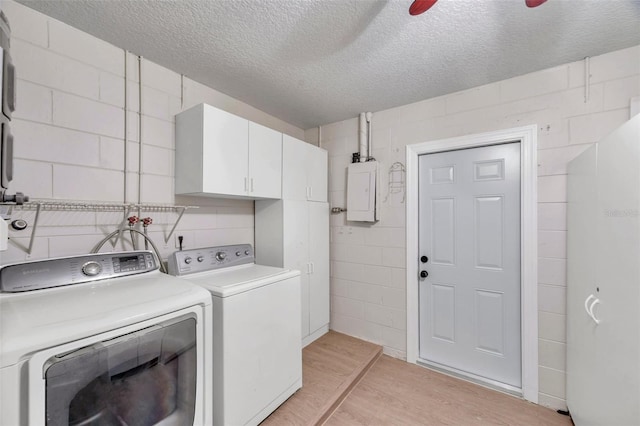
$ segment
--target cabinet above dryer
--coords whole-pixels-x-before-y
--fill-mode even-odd
[[[175,194],[230,198],[267,199],[280,199],[282,194],[282,133],[276,131],[206,104],[200,104],[176,115]]]

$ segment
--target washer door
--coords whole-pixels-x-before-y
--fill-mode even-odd
[[[153,425],[166,418],[171,424],[192,425],[194,420],[196,397],[196,319],[183,317],[110,340],[101,342],[72,352],[51,357],[45,366],[46,394],[46,425],[106,425]]]

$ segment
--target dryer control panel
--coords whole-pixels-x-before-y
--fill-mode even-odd
[[[102,253],[36,261],[7,265],[0,268],[0,292],[22,292],[83,283],[153,271],[160,267],[153,253],[149,251],[131,251],[133,252]]]
[[[209,271],[218,269],[246,264],[255,262],[254,252],[251,244],[236,245],[218,246],[180,251],[175,252],[168,258],[168,270],[170,275],[179,276],[193,273]]]

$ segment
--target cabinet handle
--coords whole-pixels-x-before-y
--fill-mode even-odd
[[[247,177],[244,177],[244,191],[247,192],[248,192],[248,181]]]
[[[310,263],[311,267],[311,274],[314,274],[315,272],[315,266],[313,262]]]
[[[311,274],[311,263],[309,263],[311,262],[307,263],[307,273],[308,275]]]
[[[586,313],[590,316],[591,316],[588,305],[591,299],[595,298],[596,297],[592,294],[590,294],[585,301],[584,306]]]
[[[306,188],[306,199],[309,200],[310,198],[310,188],[308,185]]]
[[[599,321],[595,316],[594,311],[593,311],[595,306],[601,303],[599,299],[596,298],[591,304],[588,311],[589,315],[597,325],[600,323],[600,319]]]
[[[250,192],[254,192],[254,178],[251,178],[250,181]]]
[[[309,194],[308,199],[312,199],[313,195],[313,188],[311,185],[309,188]]]

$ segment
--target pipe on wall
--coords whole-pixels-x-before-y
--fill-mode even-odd
[[[128,96],[127,85],[128,73],[127,75],[128,67],[128,52],[125,48],[124,53],[124,138],[123,136],[124,144],[124,155],[123,174],[124,172],[123,180],[124,184],[123,193],[123,201],[127,204],[127,188],[128,180],[127,173],[128,151]]]
[[[143,181],[142,176],[143,154],[143,148],[142,144],[143,138],[143,127],[142,123],[143,111],[143,90],[142,77],[143,57],[138,55],[138,95],[139,99],[138,112],[138,144],[139,149],[138,162],[138,189],[137,200],[138,204],[141,203],[142,187]]]
[[[370,161],[372,152],[371,147],[371,126],[372,112],[367,112],[365,113],[360,113],[359,118],[359,135],[358,139],[359,143],[359,154],[360,156],[359,161],[362,162]]]
[[[367,126],[366,131],[367,129],[367,157],[366,161],[368,161],[372,159],[373,150],[372,147],[371,123],[372,117],[372,113],[370,112],[366,112],[365,115]]]
[[[367,132],[366,113],[360,113],[359,118],[359,135],[358,139],[359,143],[359,153],[360,157],[359,161],[363,162],[367,161],[368,154],[367,147]]]

